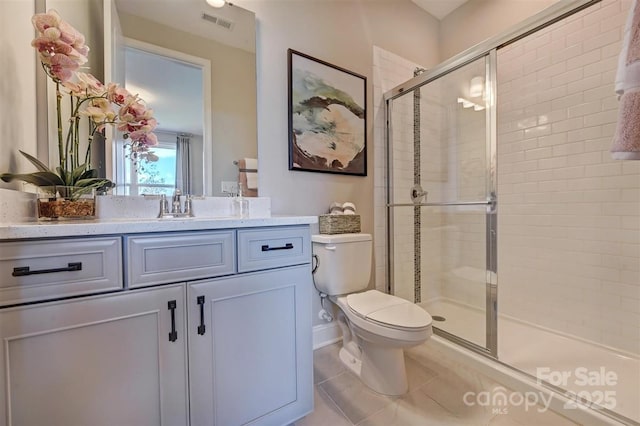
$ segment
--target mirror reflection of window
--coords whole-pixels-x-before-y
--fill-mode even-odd
[[[158,161],[142,164],[135,168],[130,161],[125,161],[125,172],[123,185],[124,195],[158,195],[163,194],[171,196],[176,188],[177,152],[176,138],[175,134],[163,133],[158,132],[159,144],[153,150],[158,157]]]
[[[203,67],[207,66],[209,61],[195,57],[185,58],[184,54],[133,40],[128,40],[124,52],[124,64],[125,86],[129,92],[139,95],[154,111],[154,116],[159,123],[155,131],[160,144],[150,149],[159,159],[155,162],[140,162],[135,168],[127,157],[128,153],[123,140],[119,141],[116,154],[116,164],[121,166],[117,168],[116,193],[124,195],[163,194],[172,195],[175,189],[179,189],[186,194],[200,194],[204,193],[202,173],[194,172],[202,169],[204,124]]]

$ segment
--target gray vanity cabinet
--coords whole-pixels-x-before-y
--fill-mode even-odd
[[[0,426],[142,425],[192,426],[287,425],[313,410],[311,318],[311,246],[308,226],[291,226],[128,234],[105,237],[0,242],[0,351]],[[96,293],[116,290],[106,295],[78,295],[93,289]],[[40,302],[7,307],[7,303],[30,303],[36,299]],[[45,302],[59,294],[62,300]]]
[[[0,339],[3,343],[0,360],[0,425],[67,426],[71,425],[176,426],[188,424],[187,357],[184,284],[68,300],[0,310]]]
[[[191,425],[197,425],[286,425],[312,410],[312,353],[310,303],[310,265],[304,265],[242,275],[190,284],[188,290],[189,377],[191,401]]]

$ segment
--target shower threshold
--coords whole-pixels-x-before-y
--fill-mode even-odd
[[[593,396],[592,400],[596,402],[605,396],[616,405],[610,410],[636,422],[640,422],[640,357],[601,345],[547,329],[500,314],[498,321],[499,338],[498,345],[498,359],[502,362],[534,376],[548,381],[566,390],[565,396]],[[433,324],[447,332],[474,342],[481,342],[485,334],[484,324],[485,312],[444,298],[420,304],[431,314],[447,318],[447,322],[440,322]]]

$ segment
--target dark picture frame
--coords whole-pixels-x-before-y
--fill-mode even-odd
[[[363,176],[367,175],[367,142],[366,77],[292,49],[288,49],[288,114],[289,136],[289,170],[305,171]]]

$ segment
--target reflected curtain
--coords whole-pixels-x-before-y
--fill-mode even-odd
[[[190,135],[184,134],[180,134],[177,136],[176,147],[176,188],[181,190],[183,194],[191,194],[191,164]]]

